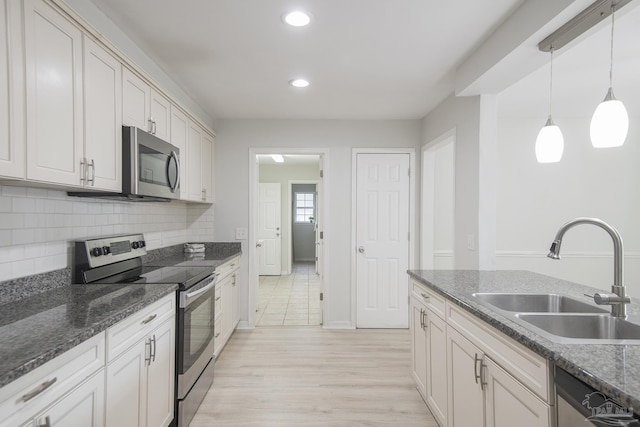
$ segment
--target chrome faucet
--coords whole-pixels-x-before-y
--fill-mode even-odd
[[[624,254],[622,238],[616,229],[600,219],[595,218],[579,217],[566,223],[559,229],[551,246],[548,257],[556,260],[560,260],[560,248],[564,234],[571,228],[580,224],[589,224],[597,226],[605,230],[609,234],[613,241],[614,249],[614,281],[612,287],[612,293],[595,293],[593,297],[597,305],[612,305],[611,316],[626,318],[626,304],[630,303],[630,299],[625,293],[625,287],[623,283],[623,270]]]

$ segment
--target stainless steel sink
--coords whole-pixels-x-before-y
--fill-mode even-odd
[[[606,314],[538,314],[518,313],[517,318],[553,335],[578,340],[595,340],[603,344],[608,342],[636,344],[640,344],[640,325]]]
[[[558,294],[531,294],[509,293],[474,293],[473,296],[480,301],[505,311],[521,313],[604,313],[608,311],[601,308],[567,296]]]

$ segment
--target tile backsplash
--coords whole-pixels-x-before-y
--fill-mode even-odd
[[[214,206],[173,201],[169,203],[153,202],[124,202],[66,196],[66,191],[8,185],[0,185],[0,281],[51,271],[71,266],[73,241],[102,236],[142,232],[150,250],[191,241],[209,242],[214,240],[213,220]]]

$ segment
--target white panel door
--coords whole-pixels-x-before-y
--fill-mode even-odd
[[[360,328],[407,328],[409,320],[407,275],[409,248],[409,178],[410,158],[409,154],[357,154],[357,205],[356,210],[357,220],[356,285],[357,301],[356,326]]]
[[[259,252],[259,275],[281,275],[281,185],[278,183],[259,183],[259,189],[258,235],[258,240],[262,242],[262,246],[258,248]]]
[[[77,186],[81,186],[81,161],[83,153],[82,92],[82,33],[77,27],[42,0],[26,0],[24,4],[25,27],[24,32],[26,68],[27,132],[27,178],[55,183]]]
[[[88,163],[93,166],[89,168],[91,181],[86,184],[96,188],[120,192],[122,187],[122,129],[121,125],[122,109],[122,75],[120,62],[87,37],[84,37],[84,61],[85,157]]]

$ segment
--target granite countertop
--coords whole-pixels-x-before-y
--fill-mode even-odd
[[[599,291],[593,288],[527,271],[428,270],[408,270],[411,277],[449,299],[454,303],[542,356],[550,360],[556,365],[628,408],[640,409],[640,345],[602,344],[570,344],[551,341],[531,329],[513,321],[510,317],[479,302],[471,294],[478,292],[540,293],[557,293],[567,295],[592,304],[593,299],[583,295]],[[628,305],[629,317],[635,320],[640,319],[640,301],[632,298],[632,303]]]
[[[95,285],[71,284],[70,268],[59,270],[4,282],[0,282],[0,387],[4,386],[118,322],[178,289],[177,284],[123,284]],[[205,254],[184,254],[182,244],[151,251],[142,259],[149,266],[205,266],[214,268],[242,253],[239,242],[226,243],[207,243]]]

